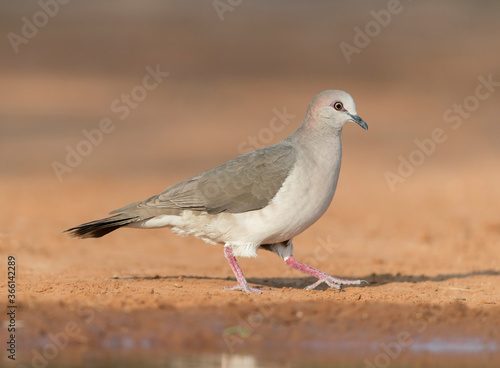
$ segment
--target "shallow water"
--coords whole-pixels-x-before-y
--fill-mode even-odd
[[[111,349],[88,351],[75,348],[67,349],[63,357],[59,357],[53,361],[36,359],[32,361],[33,355],[18,363],[34,367],[61,367],[75,368],[80,367],[113,368],[117,367],[126,368],[138,367],[149,368],[165,367],[184,368],[204,367],[211,368],[293,368],[314,367],[318,368],[329,367],[410,367],[497,367],[500,359],[500,345],[498,341],[475,338],[459,338],[446,340],[438,338],[427,341],[414,341],[410,346],[398,348],[394,345],[387,344],[385,348],[375,344],[364,344],[360,342],[349,342],[333,346],[320,341],[310,341],[297,348],[296,354],[292,356],[287,353],[283,354],[278,347],[275,351],[258,352],[259,355],[218,353],[209,354],[175,355],[162,352],[157,349]]]
[[[422,352],[434,354],[458,354],[469,355],[485,353],[492,353],[500,354],[500,343],[496,341],[489,341],[485,342],[478,338],[458,339],[453,341],[449,341],[437,338],[426,342],[415,342],[409,349],[414,353],[422,353]]]

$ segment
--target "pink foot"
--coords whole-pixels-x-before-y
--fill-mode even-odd
[[[257,288],[251,287],[248,284],[232,252],[232,249],[228,246],[224,246],[224,252],[225,256],[229,263],[236,277],[238,284],[232,287],[225,287],[222,289],[229,290],[238,290],[243,291],[249,293],[262,293],[262,291]]]
[[[318,286],[323,283],[325,283],[329,286],[341,290],[343,285],[359,285],[363,282],[367,282],[363,280],[350,280],[342,279],[326,275],[327,276],[320,278],[318,281],[304,288],[307,290],[312,290],[314,289]]]
[[[243,291],[249,293],[257,293],[262,294],[262,291],[259,289],[254,287],[250,287],[248,284],[244,285],[238,285],[240,284],[230,287],[224,287],[221,289],[228,290],[236,290]]]
[[[342,287],[342,285],[359,285],[363,282],[367,282],[364,280],[350,280],[333,277],[325,273],[314,268],[299,262],[292,256],[289,256],[285,261],[286,264],[291,267],[298,270],[309,274],[318,278],[318,281],[306,287],[305,289],[310,290],[314,289],[322,283],[326,283],[330,287],[335,288],[340,290]]]

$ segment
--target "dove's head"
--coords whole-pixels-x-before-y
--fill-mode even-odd
[[[306,121],[311,128],[320,130],[327,128],[328,130],[341,131],[344,125],[349,122],[354,122],[363,128],[368,129],[367,125],[357,114],[356,106],[352,97],[346,92],[338,90],[326,90],[315,96],[309,105],[307,114],[306,115]]]

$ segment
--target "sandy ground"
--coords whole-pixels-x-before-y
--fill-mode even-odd
[[[345,9],[351,15],[330,24],[327,2],[318,1],[313,8],[302,9],[306,17],[296,24],[297,1],[283,12],[271,7],[259,24],[252,23],[264,3],[246,3],[222,23],[212,10],[173,5],[139,9],[131,5],[116,16],[111,7],[95,16],[82,5],[70,5],[17,55],[6,51],[0,60],[0,121],[0,208],[0,302],[8,307],[7,256],[16,257],[16,363],[8,360],[4,348],[2,366],[156,366],[332,366],[336,364],[382,367],[404,365],[498,366],[500,362],[500,197],[498,93],[495,89],[458,127],[443,118],[443,113],[475,92],[481,76],[498,75],[496,3],[485,3],[476,8],[464,4],[453,10],[445,3],[419,2],[403,13],[349,65],[338,51],[338,43],[353,38],[353,27],[370,21],[369,9]],[[170,185],[237,156],[254,144],[258,148],[278,141],[298,128],[311,96],[327,88],[345,89],[355,97],[359,113],[370,127],[366,132],[353,124],[345,127],[343,165],[336,196],[325,216],[294,240],[296,258],[335,276],[365,279],[368,284],[341,290],[302,290],[315,280],[290,269],[275,255],[261,250],[257,259],[240,259],[240,264],[251,285],[263,289],[262,296],[222,290],[236,281],[220,247],[174,235],[168,230],[119,230],[101,239],[75,240],[61,233],[63,229],[104,216],[111,210],[158,193]],[[158,64],[171,74],[123,119],[109,105],[140,83],[147,67]],[[68,165],[67,148],[75,149],[104,117],[111,120],[115,128],[69,171],[57,176],[53,163]],[[20,16],[31,10],[2,4],[2,34],[18,28]],[[284,111],[292,115],[279,129],[272,129],[272,119]],[[8,341],[8,316],[2,312],[0,341]],[[441,129],[441,142],[428,143],[435,129]],[[66,38],[79,40],[73,52],[68,52]],[[400,174],[400,181],[389,184],[386,173]],[[412,158],[420,163],[399,169],[402,161]],[[167,6],[165,19],[153,8]],[[443,24],[443,15],[454,20]]]

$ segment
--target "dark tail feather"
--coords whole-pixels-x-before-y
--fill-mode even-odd
[[[122,214],[82,224],[68,229],[62,232],[69,232],[69,236],[83,238],[96,238],[101,237],[121,227],[131,223],[139,221],[139,217],[126,217]]]

